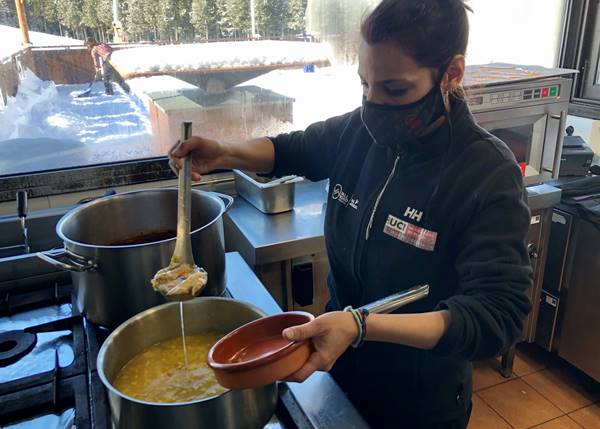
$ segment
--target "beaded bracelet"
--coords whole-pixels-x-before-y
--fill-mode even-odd
[[[359,332],[356,340],[351,344],[353,348],[356,348],[360,346],[364,341],[364,335],[363,324],[361,320],[361,316],[359,315],[359,311],[356,310],[351,307],[352,306],[348,306],[343,310],[352,314],[357,325]]]
[[[359,311],[361,318],[363,334],[362,340],[360,344],[359,343],[359,348],[363,344],[367,336],[367,318],[370,314],[368,309],[361,308]]]

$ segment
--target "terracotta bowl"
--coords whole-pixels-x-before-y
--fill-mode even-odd
[[[207,357],[207,363],[214,371],[217,381],[223,386],[230,389],[243,389],[260,387],[288,377],[301,368],[308,359],[311,352],[310,340],[298,342],[288,340],[282,337],[282,331],[287,328],[312,321],[314,316],[305,312],[287,312],[256,320],[240,327],[219,340],[210,350]]]

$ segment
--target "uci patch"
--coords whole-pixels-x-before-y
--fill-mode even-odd
[[[384,233],[403,242],[423,250],[430,251],[434,250],[437,239],[437,232],[431,231],[426,229],[409,223],[391,215],[388,215],[388,218],[384,227]]]

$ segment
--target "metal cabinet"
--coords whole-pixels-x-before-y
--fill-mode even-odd
[[[566,289],[563,282],[569,274],[570,266],[568,260],[573,257],[568,252],[573,223],[573,216],[569,213],[559,209],[554,209],[552,216],[551,229],[548,247],[548,253],[545,267],[542,291],[539,302],[539,314],[535,339],[536,343],[548,351],[553,351],[557,349],[559,336],[558,326],[566,296]]]
[[[534,342],[539,312],[539,298],[541,294],[544,275],[544,268],[546,263],[547,245],[549,237],[552,209],[547,209],[532,212],[531,223],[527,241],[527,247],[533,271],[533,283],[528,293],[533,305],[530,313],[525,323],[523,336],[525,341],[530,342]]]
[[[533,272],[533,280],[532,287],[527,291],[532,304],[532,309],[524,323],[522,341],[531,343],[535,341],[538,324],[538,320],[540,316],[540,298],[542,295],[542,286],[544,279],[544,270],[546,263],[547,251],[549,238],[552,213],[552,208],[532,210],[531,222],[527,240],[527,248],[529,255]],[[502,355],[501,370],[502,374],[506,377],[512,376],[512,370],[515,352],[515,345]]]
[[[596,380],[600,381],[600,237],[600,230],[598,226],[574,216],[572,235],[567,247],[567,264],[562,284],[565,291],[566,301],[560,325],[560,340],[558,344],[558,355],[563,358]]]
[[[329,269],[328,261],[325,252],[321,252],[292,259],[256,266],[255,271],[258,277],[281,307],[285,310],[295,310],[306,311],[316,315],[322,314],[329,297],[326,281]]]

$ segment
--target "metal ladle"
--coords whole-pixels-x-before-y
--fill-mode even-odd
[[[177,234],[175,248],[169,266],[158,271],[152,281],[153,288],[160,292],[169,300],[180,301],[191,299],[198,295],[206,285],[207,279],[207,273],[196,265],[193,256],[190,236],[191,228],[191,154],[184,158],[183,165],[178,177],[178,213]],[[182,127],[182,141],[191,137],[192,122],[183,122]]]

